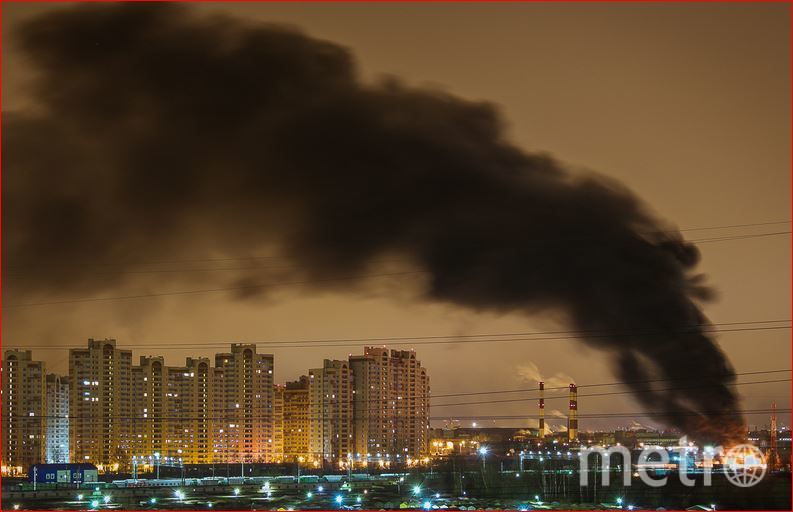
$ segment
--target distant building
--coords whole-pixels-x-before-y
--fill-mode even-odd
[[[2,465],[4,474],[24,474],[30,465],[42,462],[44,454],[44,427],[46,394],[45,389],[45,367],[43,362],[32,360],[32,351],[8,350],[4,353],[2,380],[2,448]]]
[[[325,359],[322,368],[310,369],[309,374],[309,413],[310,419],[309,445],[310,456],[316,466],[328,464],[344,466],[353,452],[353,410],[352,403],[353,377],[348,361]]]
[[[257,354],[255,344],[232,344],[230,353],[216,354],[213,372],[213,412],[214,462],[270,462],[274,460],[273,439],[273,390],[274,362],[272,354]]]
[[[145,458],[153,457],[156,452],[163,456],[168,453],[166,449],[165,420],[166,414],[165,393],[168,376],[164,358],[160,356],[153,357],[141,356],[139,360],[139,365],[132,367],[131,372],[132,391],[131,395],[132,403],[130,407],[131,416],[130,420],[134,425],[130,442],[132,455]]]
[[[128,420],[131,416],[131,381],[132,351],[116,349],[116,341],[112,339],[97,340],[89,339],[87,349],[71,349],[69,353],[69,371],[70,393],[69,407],[71,418],[69,423],[70,451],[73,461],[94,463],[101,469],[116,470],[122,465],[128,464],[131,457],[131,441],[134,423]]]
[[[284,399],[285,385],[273,385],[273,392],[273,458],[275,462],[282,462],[284,459]]]
[[[186,464],[206,464],[212,462],[211,376],[209,358],[187,358],[185,366],[167,368],[166,386],[164,392],[165,416],[168,420],[164,422],[165,446],[162,455],[170,457]]]
[[[230,351],[216,354],[212,366],[209,358],[187,358],[183,366],[168,366],[162,356],[141,356],[138,365],[132,365],[132,351],[118,348],[115,339],[88,340],[87,347],[69,351],[69,377],[47,376],[42,362],[33,361],[30,351],[6,351],[3,363],[3,474],[25,473],[27,467],[41,462],[95,464],[99,473],[127,471],[134,465],[140,472],[152,471],[155,465],[278,462],[286,461],[340,467],[407,462],[429,455],[429,377],[413,352],[366,347],[363,355],[350,357],[349,361],[328,360],[298,380],[275,387],[273,355],[257,353],[256,344],[232,344]]]
[[[70,462],[69,451],[69,378],[49,373],[46,377],[45,460],[48,464],[65,463]]]
[[[677,432],[665,431],[657,431],[646,429],[636,429],[632,430],[618,430],[613,433],[613,438],[609,439],[592,439],[596,442],[604,444],[611,442],[617,443],[630,449],[640,449],[653,446],[670,447],[679,446],[682,434]]]
[[[429,453],[429,379],[426,371],[416,358],[414,351],[400,351],[376,347],[365,347],[363,355],[350,356],[349,360],[354,382],[353,408],[354,424],[354,451],[356,460],[370,461],[389,457],[396,459],[424,456]]]
[[[33,482],[34,480],[38,483],[59,483],[78,484],[98,482],[98,471],[95,465],[87,463],[60,463],[58,464],[37,464],[33,465],[29,468],[28,475],[29,481]]]
[[[283,423],[284,457],[285,461],[302,462],[310,460],[309,447],[310,415],[309,394],[309,377],[301,376],[298,381],[287,382],[283,394]]]
[[[416,358],[415,350],[409,351],[391,351],[391,362],[395,400],[394,411],[395,409],[394,432],[396,440],[395,447],[395,452],[403,457],[409,456],[417,458],[429,452],[429,419],[430,395],[429,378],[425,369]]]

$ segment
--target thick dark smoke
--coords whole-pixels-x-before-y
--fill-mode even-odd
[[[317,286],[350,286],[330,278],[366,272],[377,259],[399,256],[427,272],[426,298],[481,310],[566,312],[576,328],[594,332],[587,343],[609,352],[623,380],[674,379],[660,385],[633,384],[638,400],[660,420],[697,438],[725,442],[738,436],[742,424],[731,365],[707,333],[707,321],[696,304],[709,296],[693,274],[699,252],[649,213],[639,199],[619,184],[598,175],[571,175],[550,156],[528,153],[506,141],[502,120],[492,105],[465,101],[445,93],[408,87],[394,80],[374,85],[361,82],[348,49],[285,28],[197,16],[183,8],[159,4],[82,6],[43,15],[24,25],[17,35],[20,48],[37,74],[31,90],[38,109],[4,115],[3,234],[5,270],[24,268],[11,285],[44,293],[96,291],[113,285],[113,278],[95,279],[95,270],[103,265],[215,255],[236,257],[276,250]],[[257,283],[260,275],[255,269],[240,279]]]

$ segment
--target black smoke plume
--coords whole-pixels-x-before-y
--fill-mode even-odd
[[[349,50],[284,27],[247,24],[223,17],[202,17],[170,4],[80,6],[48,13],[26,23],[16,35],[19,48],[36,74],[30,90],[37,108],[4,115],[3,222],[4,261],[19,289],[50,292],[95,290],[113,285],[112,278],[95,279],[89,268],[210,253],[237,257],[275,249],[317,287],[346,286],[332,278],[364,271],[379,258],[399,255],[427,273],[426,298],[481,310],[566,312],[575,328],[593,332],[587,343],[609,352],[619,377],[625,380],[672,379],[665,384],[633,383],[636,398],[658,419],[697,438],[725,442],[738,436],[742,423],[729,362],[707,333],[708,323],[697,305],[710,293],[692,273],[699,251],[650,214],[640,200],[618,182],[592,174],[572,175],[550,156],[523,151],[506,140],[502,119],[493,105],[462,100],[446,93],[409,87],[392,78],[373,85],[361,81]],[[260,275],[254,270],[242,280],[254,282]]]

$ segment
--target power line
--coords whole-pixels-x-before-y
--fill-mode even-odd
[[[200,421],[208,423],[233,420],[238,419],[234,416],[198,416],[190,417],[182,416],[147,418],[128,415],[108,415],[102,417],[100,421],[113,420],[131,420],[141,423],[179,421]],[[752,414],[768,414],[773,411],[769,409],[738,409],[729,411],[721,410],[683,411],[672,413],[672,416],[731,416],[739,414],[747,415]],[[538,415],[479,415],[465,416],[448,415],[444,416],[430,416],[429,420],[439,421],[444,420],[497,419],[538,419]],[[577,418],[611,418],[658,417],[659,413],[639,411],[624,411],[611,413],[594,413],[578,414]],[[22,416],[17,419],[33,422],[48,419],[95,420],[93,415],[61,415]],[[308,419],[323,420],[328,419],[329,415],[309,417]],[[777,413],[791,412],[791,408],[776,408]],[[242,423],[248,422],[255,423],[252,419],[245,419]],[[554,420],[545,416],[546,420]],[[370,416],[373,418],[381,416]]]
[[[115,266],[160,265],[174,263],[189,263],[264,260],[287,260],[281,256],[269,255],[267,256],[249,256],[218,258],[198,258],[141,262],[113,263],[91,263],[95,266]],[[289,268],[299,267],[302,265],[291,264],[272,267],[235,267],[192,269],[161,269],[132,271],[128,270],[122,271],[92,272],[88,275],[135,274],[166,273],[179,272],[208,272]],[[774,222],[762,222],[703,227],[674,230],[641,232],[637,235],[648,235],[671,234],[689,231],[698,231],[784,224],[788,224],[792,221],[776,221]],[[791,234],[791,231],[780,231],[768,233],[753,233],[724,235],[718,237],[684,240],[688,243],[704,243],[767,237]],[[561,238],[542,241],[545,243],[552,243],[576,240],[598,241],[596,238],[588,238],[570,239]],[[17,272],[6,275],[16,277],[26,274]],[[10,265],[7,268],[18,268],[18,266]],[[405,261],[403,260],[381,260],[385,261]]]
[[[470,415],[468,416],[432,416],[428,419],[432,421],[478,420],[525,419],[538,419],[540,416],[524,415]],[[751,415],[770,414],[773,409],[745,409],[743,410],[725,411],[719,410],[707,411],[685,412],[675,413],[679,416],[697,416],[701,415],[718,416],[731,416],[736,414]],[[591,419],[602,418],[622,418],[645,417],[658,417],[657,413],[637,411],[633,412],[604,413],[582,414],[578,414],[577,418],[587,418]],[[790,408],[784,409],[776,408],[777,412],[791,412]]]
[[[726,387],[749,385],[787,382],[791,382],[792,379],[777,379],[736,383],[726,383],[706,384],[694,386],[682,386],[654,389],[648,389],[649,392],[674,391],[679,390],[696,389],[727,386]],[[521,398],[462,402],[443,404],[433,404],[432,408],[448,406],[475,405],[529,401],[534,401],[540,397],[530,397],[528,398]],[[637,394],[633,391],[615,391],[613,392],[582,394],[576,395],[580,398],[587,397],[594,397],[620,395]],[[556,396],[544,397],[545,400],[565,399],[568,397],[563,396]]]
[[[489,343],[531,341],[559,341],[598,338],[609,338],[693,334],[728,333],[752,331],[763,331],[791,329],[790,325],[784,326],[767,326],[708,329],[697,327],[676,330],[656,331],[611,332],[605,331],[576,331],[581,333],[568,336],[522,337],[508,338],[495,337],[480,339],[460,339],[422,340],[418,338],[395,338],[390,345],[406,345],[419,346],[441,344]],[[337,340],[283,341],[251,341],[244,343],[272,349],[299,348],[372,346],[374,341],[384,341],[369,337],[367,341],[352,343],[332,343]],[[126,345],[117,345],[117,347],[128,346],[134,348],[151,347],[185,350],[190,349],[227,348],[229,343],[216,342],[198,343],[183,343],[162,341],[157,343],[138,343]],[[21,345],[5,346],[9,349],[36,349],[59,350],[84,349],[85,345]],[[728,325],[740,325],[745,323],[727,323],[723,324],[709,324],[709,326]],[[544,332],[525,333],[529,336],[544,335]],[[784,322],[789,320],[759,322],[766,323]],[[502,336],[501,334],[480,336]]]
[[[248,285],[218,288],[149,293],[123,296],[107,297],[80,298],[17,304],[3,305],[5,309],[79,303],[116,301],[149,298],[167,296],[190,295],[228,291],[235,291],[255,289],[262,289],[280,286],[307,284],[322,282],[359,279],[372,277],[395,276],[402,275],[431,273],[425,269],[408,271],[379,274],[373,274],[354,276],[315,279],[280,283],[263,283]],[[691,243],[706,243],[748,239],[789,234],[791,231],[770,233],[738,235],[687,241]]]
[[[257,255],[253,256],[229,257],[179,259],[153,261],[126,262],[120,263],[94,263],[91,265],[102,266],[155,265],[178,263],[212,262],[235,261],[284,259],[284,257],[275,255]],[[785,224],[790,224],[792,220],[781,220],[779,221],[773,221],[749,223],[710,226],[687,228],[683,228],[675,230],[663,230],[636,233],[642,235],[673,234],[682,232],[699,231],[765,226]],[[17,268],[19,265],[7,265],[7,268]],[[693,242],[696,240],[690,240],[687,242]]]
[[[431,395],[431,399],[443,397],[470,396],[488,394],[501,394],[531,392],[538,392],[537,387],[529,388],[472,392]],[[633,381],[618,381],[606,383],[588,384],[583,384],[577,385],[577,389],[599,387],[605,387],[619,385],[644,384],[651,383],[673,381],[686,380],[675,378],[660,378],[658,379],[653,379]],[[733,375],[734,376],[741,376],[778,373],[791,372],[791,369],[781,369],[777,370],[769,370],[744,372],[729,374],[723,374],[723,376]],[[568,390],[570,386],[557,386],[553,387],[545,387],[543,391],[564,390]],[[697,380],[701,378],[696,376],[692,376],[690,380]],[[540,399],[539,395],[529,399]],[[568,395],[560,395],[561,399]]]
[[[411,409],[423,409],[450,406],[496,404],[509,402],[534,401],[540,397],[535,397],[499,400],[488,400],[442,404],[426,405],[417,404],[397,405],[398,400],[391,398],[384,398],[365,400],[349,399],[349,405],[376,403],[383,406],[377,409],[382,412],[369,415],[368,418],[376,418],[388,411]],[[738,386],[790,382],[791,378],[785,379],[769,379],[760,381],[740,382],[724,384],[700,384],[688,386],[679,386],[650,390],[655,392],[700,389],[724,386]],[[224,416],[214,416],[218,421],[222,419],[233,419],[245,412],[246,407],[230,407],[223,410]],[[685,379],[671,379],[657,379],[646,381],[620,382],[605,384],[594,384],[577,386],[580,388],[622,384],[669,381],[685,381]],[[615,391],[602,393],[579,394],[578,398],[634,394],[634,391]],[[735,375],[750,375],[764,373],[790,372],[792,370],[787,369],[783,370],[773,370],[741,373]],[[427,400],[444,396],[416,395],[402,397],[402,398]],[[167,419],[160,416],[156,417],[124,416],[123,418],[146,420],[158,420]],[[544,400],[565,399],[568,396],[560,395],[558,396],[546,396]],[[194,414],[199,411],[185,408],[178,411],[184,414]],[[198,416],[191,418],[180,416],[172,418],[204,420],[207,416]],[[314,419],[323,419],[331,413],[323,413],[323,416],[307,416]],[[102,418],[121,418],[122,416],[104,416]],[[208,410],[218,411],[218,407],[207,407]],[[169,409],[166,405],[164,409]]]
[[[258,345],[308,343],[331,343],[356,341],[369,343],[385,341],[403,341],[408,342],[424,340],[472,339],[474,338],[516,336],[568,334],[606,334],[610,335],[617,334],[631,335],[638,334],[657,333],[658,331],[639,330],[619,331],[600,329],[575,329],[573,330],[531,331],[458,335],[426,335],[382,337],[332,338],[307,338],[295,340],[278,340],[280,339],[251,341],[248,343]],[[212,344],[210,348],[224,347],[228,346],[229,342],[218,340],[199,342],[182,342],[171,340],[130,344],[131,347],[160,347],[167,344],[169,348],[175,346],[186,346],[192,348],[196,348]],[[723,322],[693,324],[684,328],[691,329],[703,327],[771,324],[791,322],[791,319],[771,319],[766,320]],[[55,347],[48,345],[21,345],[8,348],[82,348],[86,346],[74,344]],[[662,334],[667,334],[674,331],[663,331]],[[117,347],[128,346],[119,343]]]
[[[696,240],[691,240],[688,242],[705,243],[716,242],[747,239],[760,238],[771,236],[779,236],[784,235],[791,234],[791,231],[780,231],[782,232],[777,232],[757,234],[735,235],[728,235],[721,237],[708,238]]]

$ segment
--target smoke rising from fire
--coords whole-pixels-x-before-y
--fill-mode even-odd
[[[427,273],[425,298],[482,311],[564,312],[576,328],[594,333],[585,343],[611,353],[617,377],[631,384],[637,399],[656,418],[697,438],[723,442],[736,436],[742,425],[731,365],[703,328],[708,324],[697,304],[711,295],[694,273],[699,251],[653,216],[638,198],[619,183],[597,174],[572,174],[549,155],[529,153],[508,143],[500,114],[493,105],[462,100],[446,93],[409,87],[394,79],[370,85],[358,79],[352,55],[345,48],[278,26],[248,25],[232,19],[200,17],[177,5],[82,5],[43,15],[22,26],[17,41],[37,76],[30,88],[39,108],[5,115],[3,225],[4,258],[8,267],[34,269],[17,277],[12,286],[40,292],[91,291],[113,287],[121,277],[94,275],[97,267],[130,268],[125,262],[171,260],[203,254],[236,257],[275,251],[316,288],[351,286],[335,277],[363,273],[381,258],[402,257]],[[695,385],[673,390],[641,382],[659,378]],[[239,283],[260,282],[268,276],[256,268],[239,274]]]

